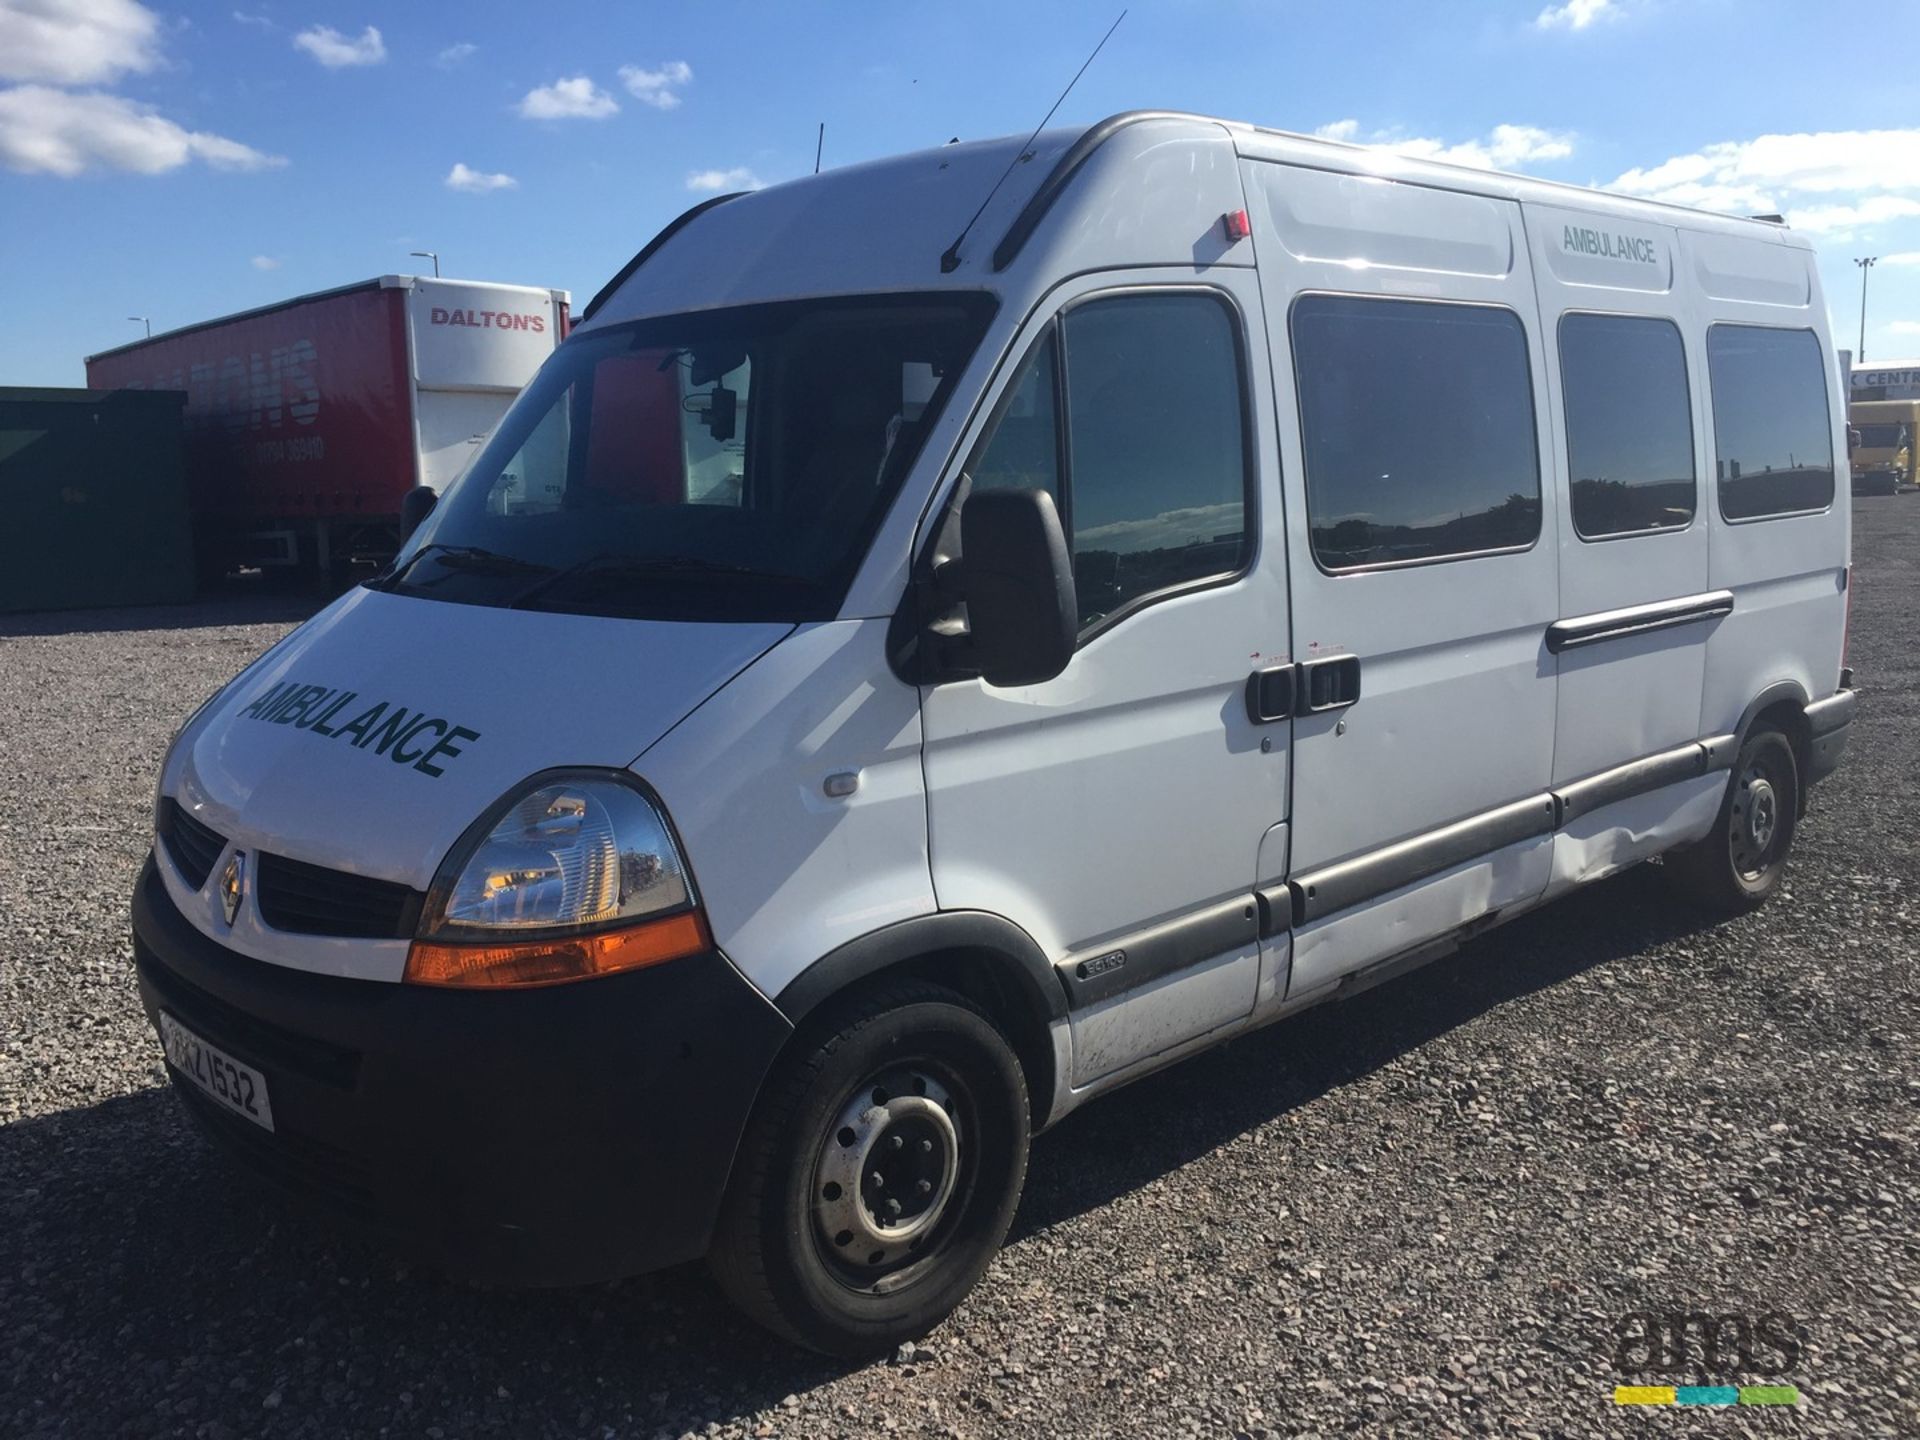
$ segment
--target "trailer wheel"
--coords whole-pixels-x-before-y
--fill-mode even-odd
[[[914,981],[858,996],[808,1026],[771,1077],[742,1142],[708,1262],[722,1290],[754,1320],[800,1345],[846,1358],[873,1355],[925,1334],[960,1303],[997,1251],[1014,1214],[1024,1182],[1029,1136],[1028,1101],[1022,1070],[1004,1036],[986,1015],[963,997],[937,986]]]
[[[1799,780],[1792,745],[1778,729],[1756,728],[1738,753],[1714,828],[1703,840],[1669,853],[1663,867],[1687,897],[1718,913],[1735,914],[1756,908],[1774,895],[1782,884],[1800,807]]]

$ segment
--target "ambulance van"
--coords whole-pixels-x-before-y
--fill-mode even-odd
[[[1031,1134],[1143,1073],[1409,967],[1580,885],[1656,856],[1682,893],[1729,913],[1775,894],[1811,787],[1836,765],[1857,706],[1844,658],[1850,551],[1843,408],[1813,253],[1791,230],[1187,115],[1148,112],[1019,140],[954,145],[708,202],[674,221],[606,287],[446,493],[421,496],[397,560],[280,641],[192,715],[167,754],[132,914],[139,984],[182,1102],[233,1155],[456,1272],[516,1284],[586,1283],[706,1256],[724,1291],[773,1331],[828,1352],[866,1355],[927,1331],[958,1304],[996,1253],[1020,1199]]]

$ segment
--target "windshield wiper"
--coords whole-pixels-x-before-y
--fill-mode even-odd
[[[449,572],[503,575],[540,571],[543,575],[553,572],[555,567],[478,547],[435,542],[424,546],[405,561],[374,582],[382,589],[390,589],[400,584],[417,561],[430,554]],[[437,583],[444,575],[419,583],[418,588]]]
[[[710,578],[737,578],[789,586],[812,586],[815,582],[805,577],[721,561],[689,557],[644,558],[617,554],[600,554],[541,577],[507,601],[507,608],[518,608],[536,598],[577,579],[604,576],[632,579],[649,579],[665,577]]]

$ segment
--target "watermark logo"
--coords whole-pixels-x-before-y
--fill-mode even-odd
[[[1741,1377],[1757,1374],[1784,1376],[1797,1368],[1804,1353],[1803,1331],[1793,1317],[1777,1311],[1754,1316],[1735,1313],[1673,1312],[1659,1313],[1643,1311],[1623,1315],[1614,1327],[1613,1363],[1623,1376],[1703,1376],[1707,1384],[1618,1384],[1614,1389],[1615,1404],[1664,1406],[1795,1405],[1801,1402],[1797,1386],[1787,1383],[1742,1383]]]

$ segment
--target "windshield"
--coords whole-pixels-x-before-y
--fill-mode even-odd
[[[985,328],[993,303],[984,296],[888,296],[781,303],[649,320],[575,336],[555,353],[375,586],[465,603],[668,619],[807,620],[835,615],[870,538]]]
[[[1867,423],[1856,426],[1860,436],[1860,443],[1863,448],[1897,448],[1909,443],[1907,426],[1896,423]]]

